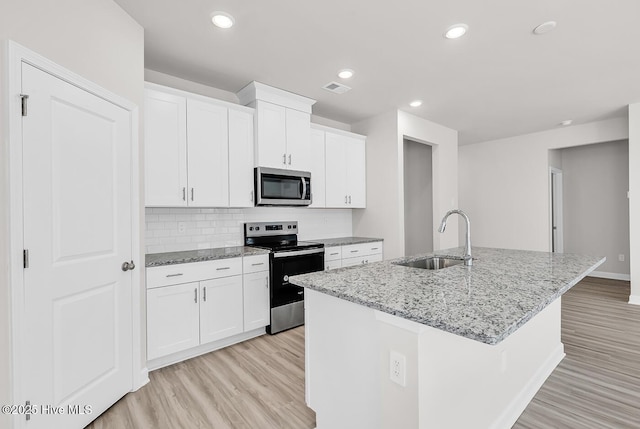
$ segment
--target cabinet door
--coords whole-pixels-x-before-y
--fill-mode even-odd
[[[311,167],[310,162],[310,114],[292,109],[286,108],[286,130],[287,168],[302,171],[309,171]]]
[[[198,289],[198,282],[181,284],[147,290],[147,359],[153,359],[193,347],[199,345]]]
[[[342,267],[348,267],[352,266],[365,264],[365,259],[368,257],[364,257],[360,256],[362,257],[358,257],[342,259]]]
[[[229,127],[229,205],[232,207],[254,207],[254,158],[253,147],[254,143],[253,114],[248,112],[243,112],[230,109],[228,113]]]
[[[259,100],[256,103],[257,127],[257,142],[258,162],[259,166],[277,168],[286,168],[286,108]]]
[[[187,169],[186,136],[186,98],[146,89],[145,94],[145,116],[144,120],[145,148],[145,206],[186,206]]]
[[[244,292],[244,332],[248,331],[269,325],[270,319],[269,296],[269,271],[262,271],[243,275],[244,280],[243,284]]]
[[[336,269],[342,267],[342,260],[340,259],[336,259],[338,260],[332,260],[326,261],[325,259],[325,271]]]
[[[312,203],[309,207],[326,207],[325,192],[325,133],[324,131],[312,129],[311,134],[310,156],[311,156],[310,164],[311,180],[311,185]]]
[[[347,181],[349,200],[349,207],[356,208],[366,208],[366,164],[365,141],[355,138],[350,138],[346,147]]]
[[[325,153],[326,157],[325,162],[326,167],[325,172],[326,188],[325,192],[326,196],[326,207],[336,208],[337,207],[348,207],[348,195],[346,181],[346,170],[347,170],[345,146],[346,142],[346,137],[328,132],[325,132]]]
[[[203,344],[222,339],[243,332],[243,300],[242,275],[227,277],[203,281],[200,282],[201,294],[202,298],[200,304],[200,343]]]
[[[227,108],[215,104],[192,100],[187,101],[187,137],[188,159],[188,205],[194,207],[225,207],[229,206],[228,169],[228,133]]]

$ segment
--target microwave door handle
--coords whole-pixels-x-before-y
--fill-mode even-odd
[[[304,177],[301,177],[302,187],[302,200],[304,200],[306,196],[306,182]]]

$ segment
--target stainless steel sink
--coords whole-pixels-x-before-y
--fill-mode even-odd
[[[436,270],[446,268],[460,264],[464,262],[462,259],[455,258],[451,258],[439,256],[434,256],[402,263],[398,263],[396,264],[413,268],[418,268],[432,270]]]

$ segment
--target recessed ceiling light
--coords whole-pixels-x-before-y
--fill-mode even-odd
[[[549,32],[556,28],[557,24],[555,21],[548,21],[539,25],[533,29],[533,33],[536,35],[541,35]]]
[[[469,27],[465,24],[460,23],[462,24],[456,24],[448,28],[444,34],[444,37],[450,39],[454,39],[458,38],[462,36],[467,32],[468,28]]]
[[[561,122],[560,121],[560,125],[565,126],[571,125],[572,124],[572,120],[565,120]]]
[[[342,78],[343,79],[347,79],[351,78],[354,74],[354,71],[350,69],[343,69],[338,72],[338,77]]]
[[[408,104],[412,107],[419,107],[424,103],[420,100],[415,100]]]
[[[229,14],[225,12],[214,12],[211,19],[213,24],[218,27],[223,29],[227,29],[233,26],[235,22],[234,18]]]

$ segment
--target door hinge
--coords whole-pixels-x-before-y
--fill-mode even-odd
[[[22,115],[23,117],[27,116],[27,101],[29,97],[29,95],[24,94],[20,94],[21,99],[21,103]]]
[[[23,252],[23,268],[29,268],[29,253],[28,249],[24,249]]]
[[[31,403],[28,399],[25,403],[25,417],[26,421],[29,421],[31,418]]]

